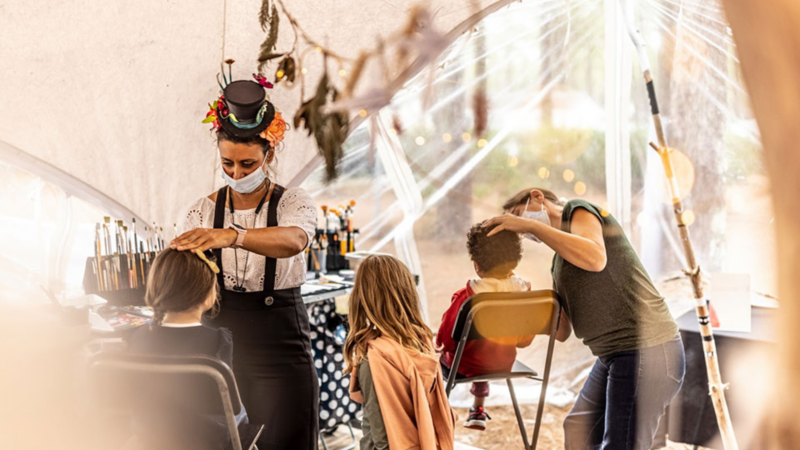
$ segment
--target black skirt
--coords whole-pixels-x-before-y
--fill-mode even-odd
[[[227,327],[233,333],[233,369],[241,396],[251,424],[265,424],[265,429],[258,442],[260,448],[273,450],[316,450],[318,439],[318,416],[319,386],[310,346],[309,319],[298,288],[272,291],[272,295],[264,293],[241,293],[223,290],[220,314],[207,322],[213,327]]]

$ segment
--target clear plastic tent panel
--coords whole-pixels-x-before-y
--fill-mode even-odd
[[[340,180],[314,193],[318,201],[329,198],[328,192],[360,192],[364,198],[379,191],[384,204],[360,207],[355,221],[362,233],[360,248],[406,256],[409,246],[416,252],[416,260],[405,261],[421,272],[429,324],[436,329],[453,293],[476,276],[465,246],[469,226],[501,213],[503,201],[523,188],[543,187],[567,199],[580,197],[623,214],[618,217],[651,275],[668,300],[691,296],[688,280],[667,281],[682,268],[683,254],[670,201],[665,194],[663,165],[648,143],[656,140],[645,86],[633,46],[624,32],[616,43],[608,30],[624,26],[622,16],[609,15],[609,2],[575,1],[518,2],[492,15],[452,45],[430,71],[422,72],[394,97],[392,104],[373,117],[373,125],[363,124],[349,140]],[[750,274],[754,290],[775,294],[772,261],[774,243],[769,188],[762,164],[760,140],[741,78],[734,44],[719,4],[651,0],[625,3],[646,40],[662,116],[679,178],[698,260],[708,274],[720,272]],[[587,349],[575,338],[556,346],[553,398],[573,399],[584,369],[593,359]],[[524,239],[523,258],[515,273],[531,282],[534,289],[549,289],[552,250]],[[483,136],[475,136],[473,100],[477,89],[485,88],[489,104],[487,130]],[[399,170],[381,168],[382,152],[390,154],[400,146],[407,165]],[[544,356],[544,343],[536,342],[518,356],[533,365]],[[620,98],[621,117],[612,121],[608,98]],[[628,55],[609,64],[609,47],[615,45]],[[611,190],[626,189],[622,204],[610,203]],[[618,147],[606,144],[611,133],[624,137]],[[396,171],[394,177],[410,177],[399,189],[388,173]],[[612,168],[608,162],[620,157],[626,160]],[[534,403],[536,393],[521,395]],[[370,126],[376,143],[370,145]]]
[[[615,123],[628,135],[630,192],[621,208],[627,212],[623,225],[654,279],[670,277],[682,268],[683,256],[669,199],[665,195],[663,166],[647,143],[655,140],[647,95],[633,48],[625,35],[628,57],[613,75],[628,80],[621,90],[609,93],[606,77],[608,10],[603,2],[538,1],[515,4],[486,18],[479,26],[453,44],[430,71],[423,71],[395,96],[391,105],[379,113],[372,148],[368,123],[361,126],[350,139],[341,177],[327,191],[369,186],[361,191],[389,195],[393,188],[388,178],[356,167],[381,166],[380,148],[400,144],[422,203],[420,210],[405,215],[402,198],[380,208],[373,206],[367,217],[360,207],[357,222],[362,231],[361,249],[395,252],[396,239],[409,234],[415,240],[433,325],[437,322],[450,294],[474,274],[463,245],[470,225],[500,213],[503,200],[525,187],[545,187],[566,198],[582,197],[608,208],[608,188],[619,180],[608,179],[606,139],[609,118],[605,99],[610,94],[630,99],[624,120]],[[647,43],[660,109],[678,173],[698,259],[707,273],[750,273],[754,290],[774,293],[774,272],[771,268],[772,238],[769,188],[763,168],[757,127],[750,111],[731,34],[719,4],[657,0],[627,5]],[[537,286],[549,287],[550,251],[525,242],[526,254],[518,270]],[[485,89],[489,103],[487,132],[474,137],[473,94],[481,87]],[[620,16],[616,26],[625,27]]]
[[[323,206],[334,209],[342,209],[351,201],[355,201],[355,228],[359,230],[356,240],[356,250],[368,250],[384,235],[392,231],[403,219],[402,211],[397,206],[397,197],[391,187],[380,159],[370,149],[371,142],[368,127],[364,124],[353,131],[345,144],[344,156],[339,165],[339,175],[337,181],[328,185],[325,181],[325,168],[321,165],[302,185],[315,200],[318,207],[318,228],[325,228],[325,218],[322,210]],[[391,248],[384,250],[391,253]]]
[[[82,294],[82,284],[87,258],[93,255],[95,231],[95,224],[103,220],[104,213],[90,204],[67,194],[61,189],[47,180],[7,163],[0,163],[0,187],[4,195],[0,203],[0,246],[3,250],[0,259],[0,288],[5,300],[18,301],[45,300],[48,293],[60,299]]]
[[[635,17],[648,44],[652,70],[668,143],[673,150],[673,159],[684,202],[683,218],[688,223],[699,264],[712,279],[715,273],[749,274],[752,291],[776,295],[775,240],[769,182],[764,168],[758,127],[750,109],[732,34],[719,3],[670,0],[649,0],[637,4]],[[665,188],[663,172],[658,156],[646,144],[654,140],[647,98],[638,64],[634,63],[632,98],[636,107],[630,125],[632,165],[631,237],[651,275],[656,278],[668,277],[683,268],[683,251],[675,227],[675,219]]]
[[[569,198],[579,195],[601,204],[605,201],[605,173],[603,169],[603,40],[602,3],[545,1],[517,3],[487,18],[478,27],[454,43],[430,71],[422,72],[394,97],[392,104],[376,116],[373,123],[376,144],[370,153],[368,123],[354,133],[342,165],[343,176],[328,188],[335,191],[351,189],[382,191],[393,188],[388,176],[373,176],[365,168],[373,161],[384,161],[382,154],[398,146],[402,149],[414,186],[402,194],[414,198],[399,198],[380,209],[359,205],[357,224],[361,230],[360,249],[396,253],[401,257],[408,249],[397,250],[398,241],[413,239],[419,267],[407,260],[412,269],[421,270],[430,323],[436,326],[453,293],[476,276],[465,247],[467,233],[472,225],[501,213],[504,200],[525,187],[538,186]],[[526,255],[517,272],[541,289],[550,288],[549,267],[553,253],[544,247],[525,242]],[[472,103],[477,89],[485,89],[489,104],[487,128],[483,136],[475,135]],[[322,205],[329,192],[308,187]],[[312,179],[322,178],[321,168]]]

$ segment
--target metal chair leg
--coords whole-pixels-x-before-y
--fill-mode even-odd
[[[534,431],[532,443],[533,449],[535,449],[537,445],[540,432],[541,423],[543,415],[543,411],[545,403],[545,398],[547,386],[547,379],[545,379],[542,385],[539,401],[537,407],[536,421],[534,427]]]
[[[511,379],[506,379],[509,390],[514,408],[520,431],[523,441],[526,450],[532,450],[528,439],[521,412],[515,393],[514,387]]]
[[[357,440],[354,433],[353,427],[348,423],[347,426],[351,435],[351,443],[349,444],[345,447],[340,450],[351,450],[355,448],[357,444]]]
[[[348,422],[347,426],[349,430],[351,437],[351,443],[345,447],[340,450],[351,450],[356,447],[358,443],[352,426]],[[320,431],[319,436],[324,450],[329,450],[329,449],[325,440],[324,433],[323,431]]]
[[[319,438],[321,442],[324,449],[325,450],[329,450],[324,437],[323,431],[320,431],[319,434]]]

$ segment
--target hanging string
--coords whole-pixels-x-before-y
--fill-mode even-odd
[[[224,63],[225,59],[226,39],[226,30],[227,8],[227,0],[223,0],[222,34],[222,38],[221,59],[221,63]]]

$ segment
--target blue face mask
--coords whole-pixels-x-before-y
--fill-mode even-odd
[[[547,211],[542,204],[542,211],[526,211],[529,204],[530,198],[529,198],[521,215],[521,217],[535,220],[545,224],[551,227],[551,223]],[[534,235],[530,233],[526,233],[522,236],[537,243],[541,243],[540,239]]]
[[[265,181],[267,177],[263,169],[266,158],[260,167],[241,179],[236,180],[227,175],[223,168],[221,175],[226,184],[235,191],[241,194],[248,194],[254,191]]]

